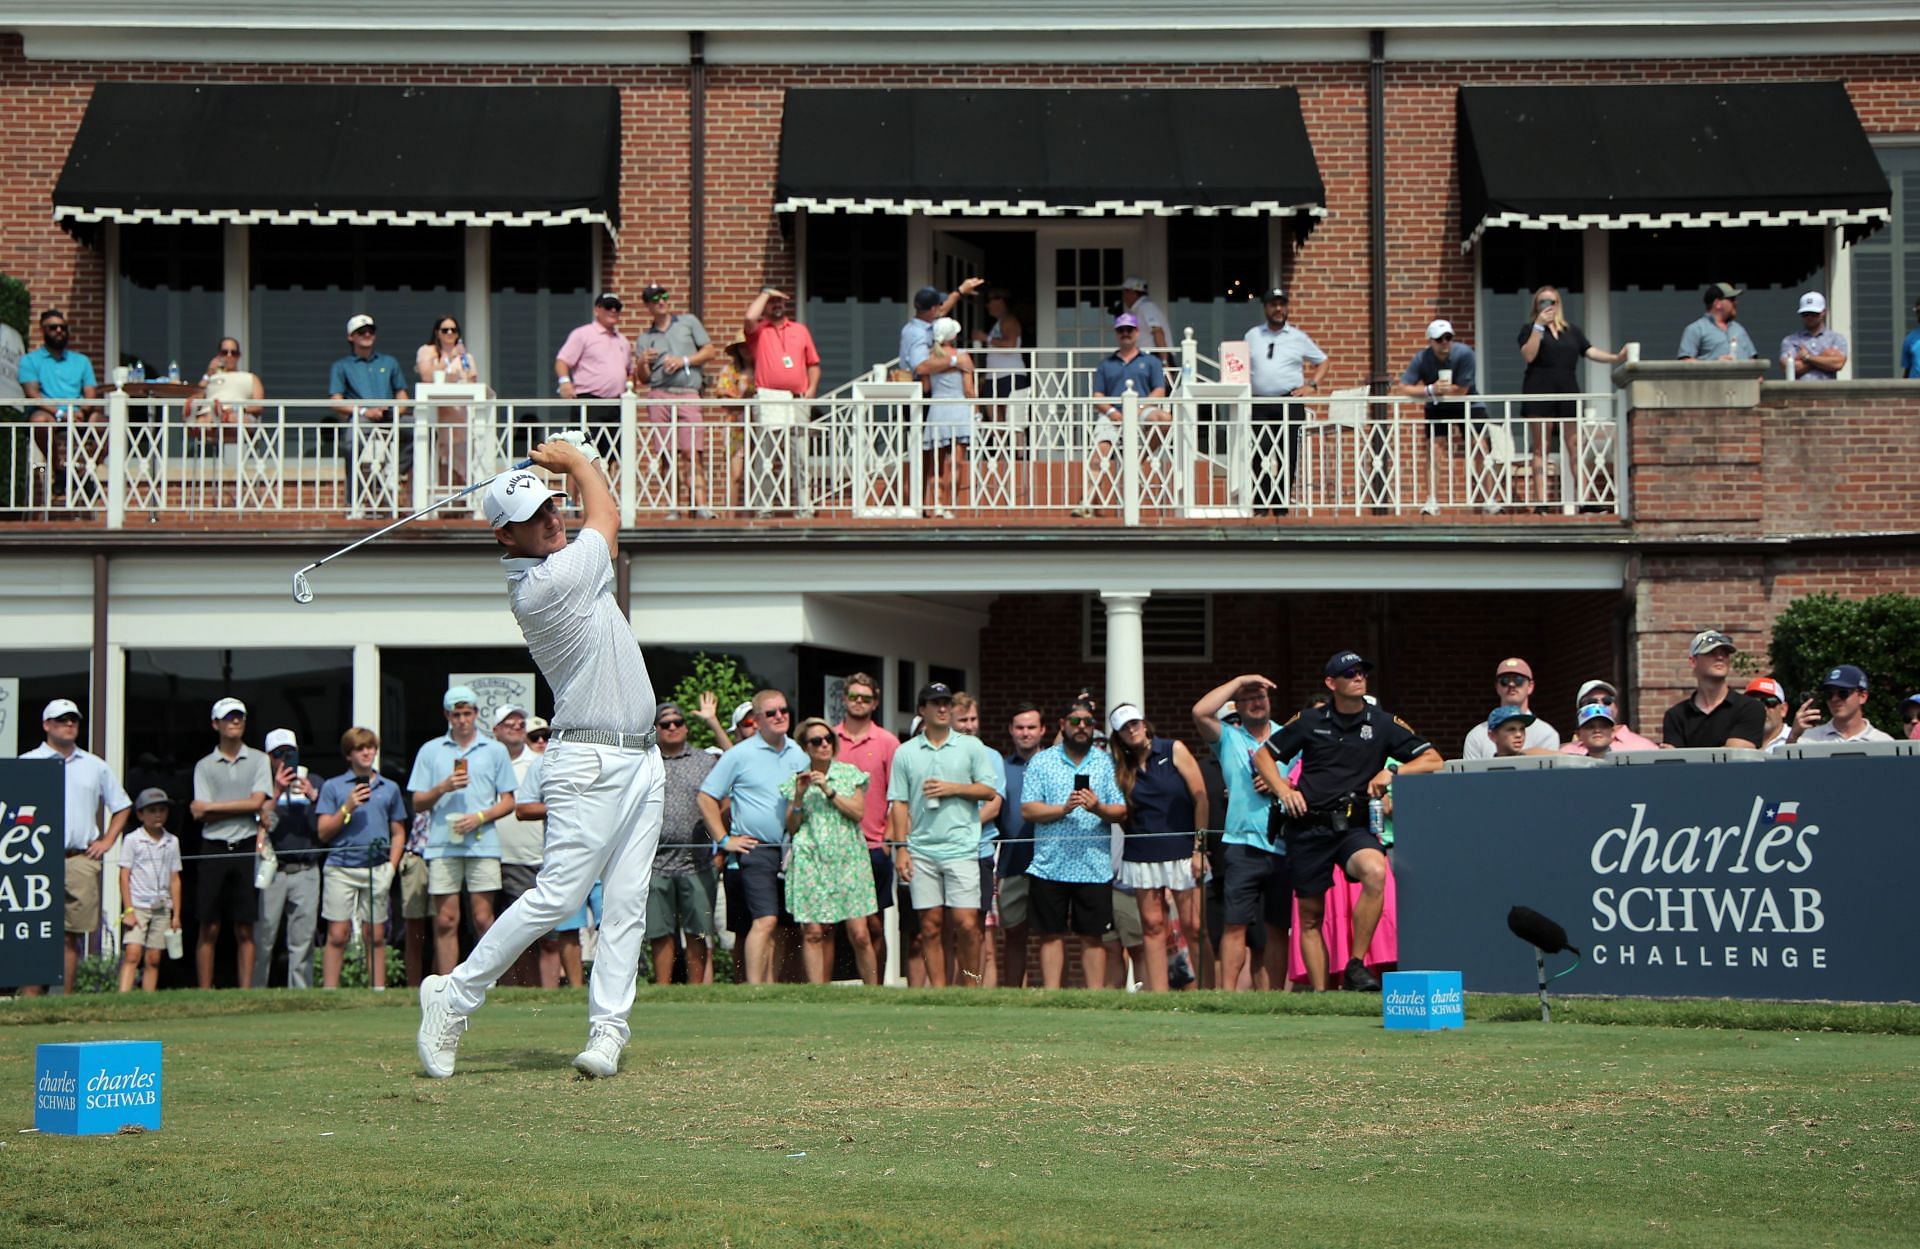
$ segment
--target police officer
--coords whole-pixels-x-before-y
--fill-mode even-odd
[[[1346,989],[1377,990],[1380,984],[1363,963],[1382,912],[1388,863],[1380,841],[1369,829],[1368,801],[1384,794],[1394,775],[1383,766],[1390,757],[1401,762],[1401,777],[1440,769],[1441,754],[1402,720],[1366,701],[1368,676],[1374,665],[1349,649],[1329,658],[1322,674],[1332,702],[1297,715],[1252,755],[1257,772],[1288,812],[1284,843],[1299,910],[1301,952],[1314,990],[1327,988],[1327,952],[1320,927],[1335,864],[1363,887],[1353,912],[1351,954],[1343,972]],[[1298,754],[1304,756],[1298,789],[1286,782],[1277,764]]]

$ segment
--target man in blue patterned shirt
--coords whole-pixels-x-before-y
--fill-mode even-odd
[[[1075,702],[1060,720],[1060,742],[1032,757],[1023,779],[1021,815],[1034,825],[1034,858],[1028,869],[1030,920],[1040,935],[1040,957],[1044,988],[1062,988],[1066,934],[1070,931],[1080,935],[1084,978],[1089,987],[1104,986],[1106,958],[1102,938],[1112,921],[1111,885],[1113,870],[1109,825],[1125,819],[1126,809],[1108,754],[1092,750],[1096,713],[1087,703]]]

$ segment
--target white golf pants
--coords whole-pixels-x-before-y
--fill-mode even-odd
[[[541,762],[542,792],[547,808],[543,859],[532,890],[520,896],[495,922],[451,976],[450,1007],[459,1014],[471,1014],[484,1002],[486,994],[525,949],[583,906],[596,879],[604,882],[604,911],[589,989],[589,1026],[613,1025],[624,1043],[629,1033],[627,1018],[635,995],[651,872],[663,819],[664,770],[657,749],[644,752],[562,741],[551,746]]]

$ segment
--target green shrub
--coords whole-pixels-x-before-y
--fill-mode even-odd
[[[74,981],[67,991],[72,994],[117,993],[121,957],[111,954],[103,953],[81,960],[76,966]]]
[[[717,743],[711,730],[697,717],[702,693],[710,691],[716,696],[718,717],[725,725],[738,704],[747,700],[760,688],[752,675],[731,656],[713,657],[702,651],[694,657],[692,673],[678,683],[667,700],[678,706],[687,715],[689,726],[689,746],[695,750],[718,744],[724,748],[731,743]]]
[[[362,989],[371,987],[366,956],[368,947],[363,943],[348,945],[343,961],[340,982],[340,988]],[[407,985],[403,950],[394,944],[384,946],[386,958],[386,985],[390,988]],[[323,964],[324,942],[315,944],[311,984],[317,987],[323,984]]]
[[[1812,595],[1792,602],[1775,620],[1770,651],[1775,677],[1795,701],[1818,688],[1825,673],[1836,664],[1852,663],[1868,675],[1871,691],[1866,713],[1875,726],[1898,736],[1901,725],[1900,701],[1920,688],[1920,597],[1890,593],[1862,599],[1844,599],[1831,594]]]

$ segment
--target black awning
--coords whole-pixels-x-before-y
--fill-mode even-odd
[[[100,222],[144,223],[397,224],[617,224],[620,128],[619,94],[611,87],[576,88],[105,84],[96,86],[54,192],[55,218],[73,233],[84,233]]]
[[[911,89],[796,89],[786,92],[776,199],[777,211],[986,215],[1300,215],[1308,226],[1325,212],[1325,193],[1294,89],[1186,89],[1160,90],[915,88]]]
[[[1461,236],[1467,248],[1488,228],[1843,225],[1851,238],[1863,236],[1890,219],[1891,190],[1842,83],[1814,82],[1688,85],[1469,87],[1459,90],[1458,133],[1462,205]]]

